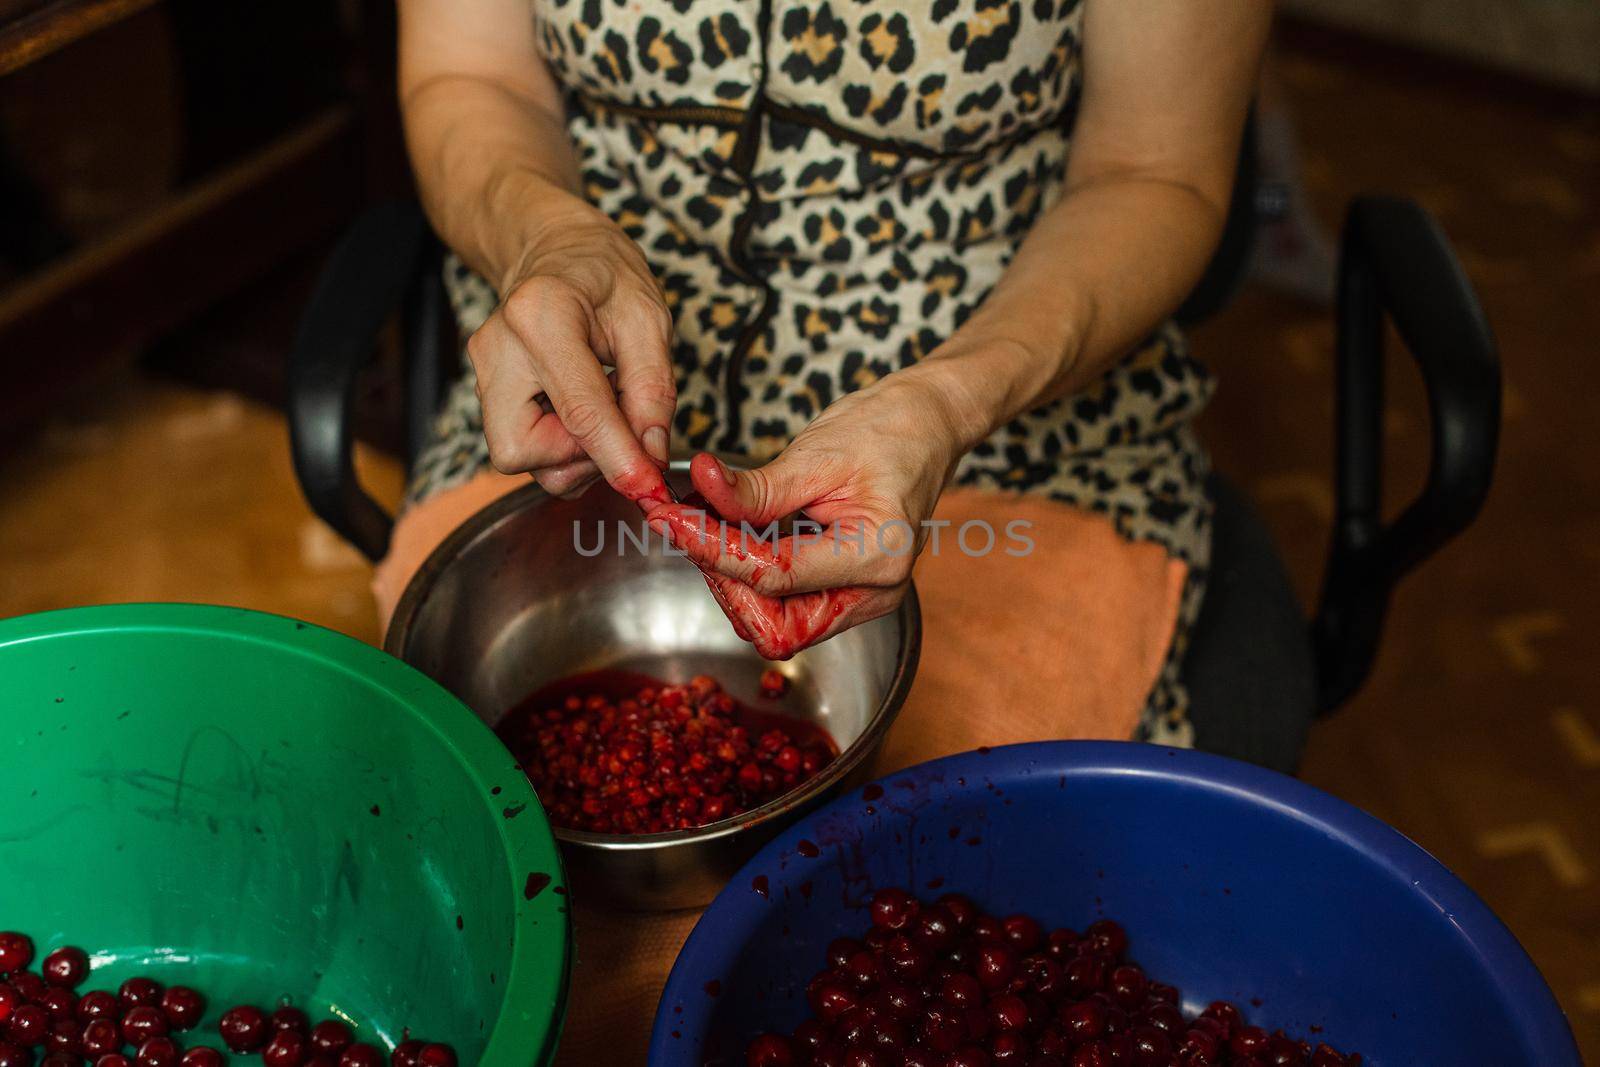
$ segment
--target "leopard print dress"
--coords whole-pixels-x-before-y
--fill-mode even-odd
[[[994,285],[1034,220],[1060,196],[1081,85],[1083,0],[931,0],[903,5],[874,0],[531,0],[531,14],[539,48],[569,95],[569,129],[580,159],[585,194],[639,243],[663,287],[675,318],[677,385],[675,448],[716,448],[767,461],[835,398],[917,361],[953,332]],[[1211,379],[1168,324],[1084,392],[1020,415],[967,455],[957,471],[961,484],[1035,493],[1103,514],[1128,538],[1153,540],[1189,564],[1190,577],[1170,658],[1142,718],[1139,736],[1181,745],[1191,739],[1176,667],[1199,602],[1209,545],[1204,456],[1188,425],[1209,396]],[[467,480],[489,462],[469,368],[452,391],[413,479],[413,500]],[[497,297],[483,279],[451,260],[446,279],[464,336],[481,325]]]

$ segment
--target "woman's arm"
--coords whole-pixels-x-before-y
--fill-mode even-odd
[[[925,360],[835,401],[768,465],[734,475],[706,457],[693,465],[694,484],[722,516],[758,527],[799,509],[835,533],[805,546],[790,538],[772,548],[728,544],[738,533],[706,525],[674,504],[650,519],[699,562],[717,572],[720,592],[766,656],[780,656],[894,609],[904,595],[926,520],[961,456],[1015,415],[1088,385],[1175,310],[1199,278],[1222,231],[1242,126],[1270,19],[1270,0],[1086,0],[1084,93],[1062,199],[1039,219],[998,284],[966,324]]]
[[[1089,0],[1085,14],[1084,87],[1062,199],[1038,220],[999,283],[965,325],[916,370],[947,404],[964,452],[1019,413],[1087,386],[1176,309],[1200,278],[1225,223],[1243,124],[1270,26],[1271,0]]]
[[[580,491],[599,473],[632,497],[648,494],[660,483],[658,465],[666,462],[675,395],[669,357],[671,318],[645,258],[613,222],[579,196],[576,158],[565,127],[560,90],[536,48],[530,5],[524,0],[400,0],[400,93],[407,140],[424,206],[443,239],[496,286],[503,303],[467,344],[477,375],[491,460],[503,472],[529,471],[552,493]]]

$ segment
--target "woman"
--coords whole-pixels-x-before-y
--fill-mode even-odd
[[[802,645],[893,609],[938,522],[1031,523],[1033,550],[1026,558],[926,551],[916,569],[928,630],[920,679],[884,758],[890,765],[985,743],[1055,736],[1137,736],[1184,744],[1188,734],[1175,664],[1199,600],[1207,554],[1205,460],[1188,427],[1211,387],[1166,319],[1199,277],[1223,225],[1241,128],[1269,21],[1269,0],[923,0],[401,0],[401,92],[411,154],[429,217],[456,254],[447,274],[471,362],[415,475],[411,503],[377,583],[389,604],[424,553],[462,517],[529,474],[554,494],[580,493],[599,479],[648,503],[668,453],[736,452],[755,468],[736,474],[707,459],[695,463],[695,484],[726,517],[759,525],[796,511],[859,536],[857,551],[822,543],[764,574],[679,532],[679,541],[717,574],[737,622],[814,617],[817,597],[837,596],[841,611],[798,635]],[[633,925],[584,929],[585,952],[636,965],[598,1048],[634,1062],[626,1034],[647,1028],[651,993],[688,921],[667,922],[645,967]],[[575,1056],[600,1026],[596,976],[580,974],[567,1048]]]

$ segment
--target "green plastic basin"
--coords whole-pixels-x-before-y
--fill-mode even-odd
[[[181,604],[79,608],[0,621],[0,928],[28,932],[43,952],[67,942],[88,950],[95,966],[86,988],[111,988],[135,973],[193,985],[212,997],[208,1018],[190,1041],[217,1045],[216,1016],[234,1002],[273,1006],[284,994],[310,1012],[340,1015],[387,1049],[408,1026],[414,1036],[453,1043],[464,1065],[523,1067],[551,1062],[563,1014],[571,938],[560,860],[543,811],[509,754],[469,710],[421,673],[356,640],[294,620],[235,609]]]

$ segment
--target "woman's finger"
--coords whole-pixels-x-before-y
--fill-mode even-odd
[[[676,406],[676,389],[670,356],[671,316],[657,300],[642,295],[620,303],[611,316],[612,347],[616,365],[615,385],[623,415],[649,455],[664,466],[669,460],[669,437]]]
[[[738,581],[767,596],[787,596],[848,586],[893,587],[908,580],[915,553],[915,538],[909,523],[898,521],[879,523],[865,518],[839,519],[825,527],[801,521],[793,532],[778,538],[763,536],[769,531],[744,524],[719,522],[691,505],[669,504],[651,511],[649,524],[698,565]]]
[[[533,472],[534,480],[551,495],[567,499],[579,497],[601,477],[598,468],[592,461],[585,458],[574,462]]]
[[[534,278],[518,287],[508,299],[505,310],[510,326],[532,358],[533,368],[563,427],[596,464],[609,483],[633,499],[661,491],[660,473],[621,413],[609,379],[589,343],[591,328],[588,308],[575,288],[557,279]]]
[[[560,465],[586,457],[582,447],[565,429],[556,415],[541,405],[542,385],[528,353],[498,313],[470,337],[467,348],[476,373],[476,385],[491,464],[502,473],[511,474]]]
[[[781,598],[763,596],[744,584],[720,574],[707,574],[707,580],[740,637],[752,643],[764,659],[783,660],[846,629],[891,612],[904,596],[904,586],[893,589],[842,588]]]

